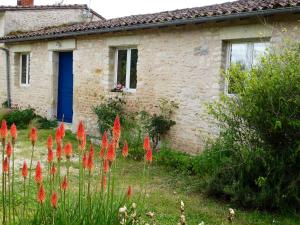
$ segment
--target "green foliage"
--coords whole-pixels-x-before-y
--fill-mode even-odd
[[[298,43],[281,50],[274,50],[261,60],[261,64],[248,71],[244,71],[238,66],[232,66],[227,73],[237,96],[233,97],[223,96],[221,101],[212,104],[209,108],[211,113],[218,121],[221,128],[220,136],[207,152],[200,157],[204,162],[212,162],[203,165],[202,175],[209,174],[210,178],[208,182],[210,194],[224,196],[232,201],[248,208],[281,209],[288,209],[299,210],[300,206],[300,170],[299,166],[300,156],[300,72],[300,45]]]
[[[124,108],[126,104],[126,103],[123,98],[117,97],[113,97],[115,98],[104,99],[103,103],[97,106],[93,107],[94,112],[97,116],[97,121],[100,133],[103,135],[104,131],[111,130],[113,124],[116,116],[119,115],[122,124],[123,121],[124,123]]]
[[[36,119],[37,125],[36,127],[40,129],[48,129],[55,128],[59,125],[58,124],[57,120],[48,120],[47,118],[39,116],[37,116]]]
[[[3,116],[3,120],[4,118],[9,126],[11,126],[14,122],[18,128],[19,129],[23,129],[27,128],[29,124],[36,116],[34,109],[30,108],[29,109],[21,110],[17,109],[13,110],[9,113]]]

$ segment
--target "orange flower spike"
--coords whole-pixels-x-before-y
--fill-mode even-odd
[[[56,209],[57,207],[58,197],[56,192],[53,192],[51,196],[51,204],[52,208]]]
[[[3,162],[3,171],[4,173],[8,173],[9,171],[9,161],[7,157],[6,156]]]
[[[82,160],[82,164],[84,169],[86,169],[88,164],[88,159],[86,153],[84,153]]]
[[[100,150],[99,156],[101,160],[104,159],[105,154],[105,150],[102,146]]]
[[[91,151],[88,156],[87,165],[88,170],[91,172],[93,170],[94,166],[93,157],[91,153]]]
[[[10,133],[13,141],[16,141],[18,134],[16,125],[13,123],[10,129]]]
[[[109,145],[108,148],[107,154],[107,158],[110,162],[114,161],[115,157],[115,145],[113,140]]]
[[[109,171],[109,162],[106,158],[103,163],[103,169],[104,173],[108,173]]]
[[[151,148],[149,148],[146,153],[146,162],[151,163],[152,161],[152,152]]]
[[[30,140],[32,144],[32,146],[35,146],[35,144],[37,140],[37,129],[34,127],[33,127],[30,132]]]
[[[146,151],[151,148],[150,144],[150,140],[149,135],[146,135],[144,139],[144,142],[143,147],[145,151]]]
[[[72,145],[69,141],[65,146],[64,149],[64,153],[67,159],[70,159],[72,155],[73,149],[72,150]]]
[[[108,148],[108,141],[107,132],[106,131],[103,133],[102,140],[101,148],[106,149]]]
[[[42,184],[43,180],[42,173],[42,168],[39,160],[36,167],[35,176],[35,182],[38,184]]]
[[[28,174],[28,169],[26,161],[24,161],[22,169],[22,176],[24,179],[27,178]]]
[[[8,130],[6,120],[2,120],[0,131],[0,135],[1,139],[5,140],[7,136]]]
[[[125,159],[128,155],[128,145],[126,140],[125,139],[124,144],[122,151],[122,154]]]
[[[62,190],[65,191],[67,190],[68,186],[68,184],[67,177],[65,176],[61,185]]]
[[[117,115],[114,122],[113,131],[113,138],[116,142],[117,143],[118,143],[120,136],[121,132],[121,128],[119,116]]]
[[[49,135],[47,141],[47,145],[48,151],[51,150],[52,150],[53,146],[53,140],[51,135]]]
[[[62,140],[62,136],[60,127],[57,127],[56,130],[56,134],[55,134],[57,146],[59,144],[61,144]]]
[[[8,142],[6,148],[6,154],[8,158],[10,158],[12,154],[13,150],[12,146],[10,142]]]
[[[55,175],[57,170],[55,166],[53,164],[50,170],[50,173],[53,177]]]
[[[58,143],[56,151],[56,156],[58,161],[60,161],[62,158],[62,148],[60,143]]]
[[[54,158],[54,154],[52,149],[51,149],[47,151],[49,152],[48,153],[47,157],[48,163],[51,163],[52,162]]]
[[[41,204],[45,202],[46,197],[46,193],[44,188],[42,183],[39,188],[37,199],[40,204],[41,202]]]
[[[91,142],[90,147],[89,154],[91,155],[94,160],[94,148]]]
[[[84,135],[82,140],[80,142],[80,147],[79,145],[80,149],[81,150],[83,151],[85,149],[86,145],[86,135]]]
[[[85,134],[84,125],[82,121],[81,120],[78,126],[77,134],[77,138],[80,142],[81,141],[84,139]]]
[[[65,136],[65,127],[63,122],[62,122],[59,127],[62,140]]]
[[[132,190],[131,186],[129,186],[127,192],[127,197],[130,198],[131,198],[132,194]]]

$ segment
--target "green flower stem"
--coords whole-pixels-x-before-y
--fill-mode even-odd
[[[15,208],[15,200],[14,185],[15,175],[14,177],[15,173],[14,171],[15,167],[14,165],[15,159],[14,160],[15,156],[15,139],[13,139],[12,142],[13,149],[12,158],[12,183],[11,187],[12,195],[12,202],[13,218],[13,224],[16,224],[15,219],[15,213],[16,215]]]
[[[24,192],[23,201],[23,218],[25,219],[26,204],[26,179],[24,176],[23,188]]]
[[[34,150],[34,145],[32,145],[32,149],[30,162],[29,173],[28,186],[28,190],[27,197],[29,200],[30,185],[31,181],[32,169],[32,165]]]
[[[2,200],[3,216],[3,221],[2,219],[3,224],[6,224],[6,214],[5,199],[5,174],[2,168]],[[2,139],[2,165],[4,161],[4,157],[5,143],[5,139]]]

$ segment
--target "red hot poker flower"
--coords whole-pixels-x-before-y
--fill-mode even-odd
[[[87,165],[88,170],[91,172],[93,170],[94,166],[93,157],[91,153],[91,151],[88,156]]]
[[[57,159],[59,162],[62,158],[62,148],[60,143],[57,144],[56,155]]]
[[[7,145],[6,150],[6,154],[8,158],[10,158],[12,154],[13,150],[12,146],[10,142],[8,142]]]
[[[71,159],[70,158],[72,155],[72,145],[69,141],[65,146],[64,148],[64,152],[67,159]]]
[[[28,169],[26,161],[24,161],[22,169],[22,176],[24,179],[27,178],[28,174]]]
[[[128,145],[126,140],[125,139],[124,144],[122,151],[122,154],[125,159],[128,155]]]
[[[58,197],[56,192],[53,192],[51,196],[51,204],[52,208],[56,209],[57,207]]]
[[[108,147],[107,156],[106,158],[111,162],[114,161],[115,157],[115,144],[113,140],[109,145]]]
[[[65,127],[63,122],[62,122],[59,127],[62,140],[65,136]]]
[[[49,164],[50,163],[52,162],[54,158],[54,154],[52,149],[48,150],[47,160]]]
[[[0,138],[2,139],[6,139],[8,131],[6,120],[2,120],[0,131]]]
[[[144,139],[144,143],[143,147],[145,151],[146,151],[151,148],[150,144],[150,140],[149,135],[146,135]]]
[[[56,130],[56,134],[55,134],[57,146],[59,144],[61,144],[62,140],[62,136],[60,127],[57,127]]]
[[[39,188],[37,199],[40,204],[41,202],[41,204],[45,202],[46,197],[46,193],[44,188],[42,183]]]
[[[82,141],[85,135],[84,125],[82,121],[81,120],[78,126],[77,135],[78,140],[81,141]]]
[[[104,173],[108,173],[109,171],[109,162],[106,158],[103,162],[103,169]]]
[[[17,128],[15,124],[13,123],[10,129],[10,133],[13,140],[16,140],[17,138]]]
[[[67,187],[68,189],[68,184],[67,177],[65,176],[61,185],[62,190],[65,191],[66,191]]]
[[[51,135],[49,135],[47,141],[47,146],[49,152],[50,148],[52,151],[53,145],[53,140]]]
[[[85,149],[86,145],[86,135],[84,135],[82,140],[80,142],[79,146],[81,151],[83,151]]]
[[[152,161],[152,152],[151,148],[149,148],[146,153],[146,162],[151,163]]]
[[[42,168],[39,160],[36,167],[35,176],[35,182],[38,184],[42,184],[43,179],[42,174]]]
[[[118,143],[120,136],[121,132],[121,128],[119,116],[117,115],[114,122],[113,131],[113,138],[116,142],[117,143]]]
[[[53,177],[56,173],[56,168],[54,164],[53,164],[50,170],[50,173]]]
[[[94,148],[91,142],[90,147],[89,154],[91,155],[94,160]]]
[[[105,150],[102,146],[100,150],[99,156],[101,160],[104,158],[105,154]]]
[[[84,153],[82,160],[82,164],[84,169],[86,169],[88,164],[88,159],[86,153]]]
[[[108,141],[107,132],[106,131],[103,133],[102,140],[101,148],[106,149],[108,148]]]
[[[6,156],[3,162],[3,171],[4,173],[8,173],[9,171],[9,161],[7,157]]]
[[[32,146],[34,146],[37,140],[37,129],[34,127],[33,127],[30,132],[30,136],[29,134],[30,138],[30,140],[32,144]]]
[[[132,194],[132,190],[131,186],[129,186],[127,192],[127,197],[130,198],[131,198]]]

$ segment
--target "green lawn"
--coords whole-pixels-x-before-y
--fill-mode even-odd
[[[290,215],[286,216],[256,211],[246,211],[235,207],[225,203],[218,202],[203,195],[197,187],[197,181],[195,177],[187,176],[174,171],[171,171],[153,162],[149,176],[146,181],[147,192],[146,205],[142,210],[146,213],[148,211],[154,211],[157,219],[157,223],[163,225],[176,225],[179,220],[179,212],[180,200],[184,201],[186,210],[186,214],[187,224],[192,225],[198,225],[202,220],[206,224],[218,225],[221,224],[229,224],[227,220],[228,208],[234,208],[236,212],[236,217],[233,224],[253,225],[274,224],[287,225],[300,224],[300,220],[299,216],[294,216]],[[137,193],[140,189],[143,178],[143,170],[144,166],[143,162],[139,162],[131,160],[118,160],[116,170],[119,179],[117,186],[125,192],[129,184],[133,187],[133,195]],[[28,130],[23,130],[19,132],[19,137],[15,155],[17,163],[17,167],[20,168],[25,158],[29,162],[31,150],[31,146],[28,137]],[[38,130],[38,141],[34,159],[34,168],[38,159],[45,163],[47,155],[46,142],[47,138],[50,133],[54,134],[54,131],[48,130]],[[68,131],[64,140],[71,140],[76,147],[77,142],[73,134]],[[78,171],[75,162],[71,169],[75,179]],[[20,190],[17,190],[18,194],[17,201],[21,204],[22,195]],[[94,178],[95,186],[100,179],[95,172]],[[34,197],[31,201],[31,206],[35,207]],[[99,148],[95,147],[95,155],[98,155]],[[32,194],[35,195],[35,190],[32,190]]]

